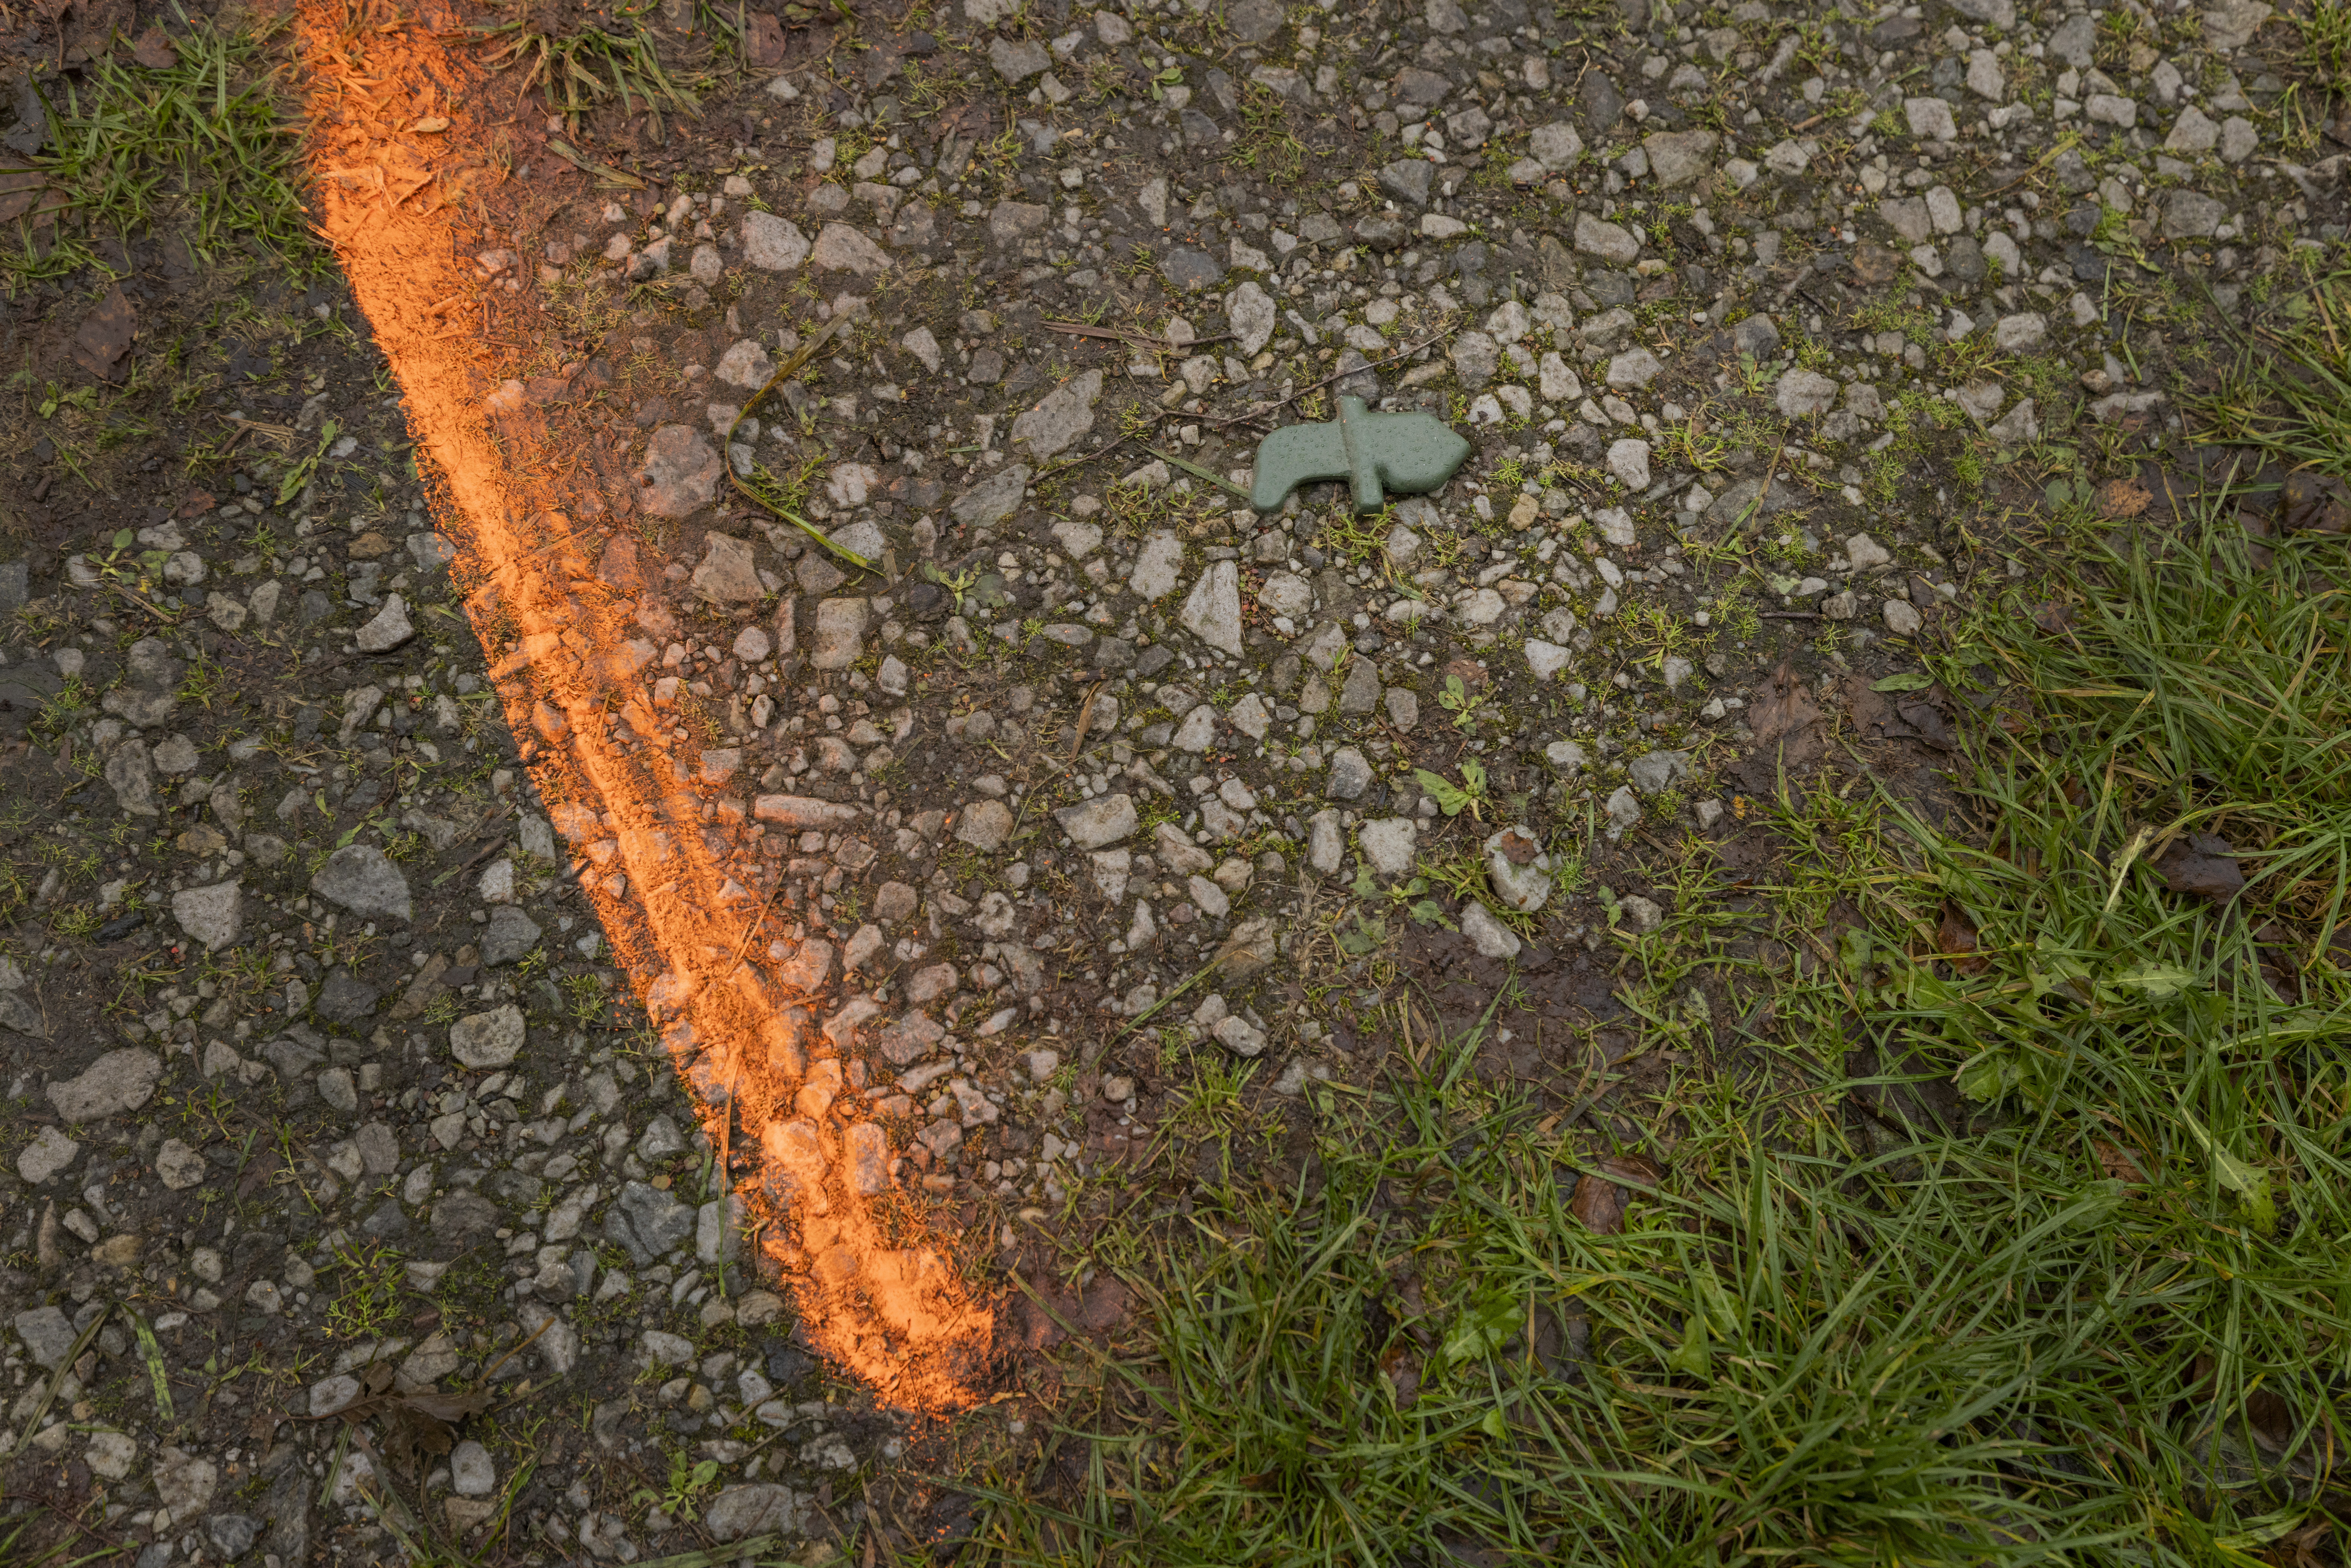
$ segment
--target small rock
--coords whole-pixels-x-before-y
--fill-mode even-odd
[[[1346,747],[1337,749],[1332,756],[1327,771],[1325,791],[1327,799],[1342,800],[1353,800],[1361,798],[1371,783],[1374,774],[1369,763],[1356,747]]]
[[[235,943],[241,929],[242,884],[233,881],[208,886],[185,889],[172,895],[172,908],[175,920],[191,938],[202,944],[209,954]]]
[[[1668,189],[1697,181],[1712,168],[1718,138],[1708,130],[1652,133],[1643,138],[1643,146],[1648,155],[1652,174],[1662,186]]]
[[[1612,474],[1631,490],[1645,490],[1650,483],[1650,444],[1646,440],[1624,439],[1613,443],[1607,451],[1606,463]]]
[[[1016,823],[1012,811],[999,800],[981,800],[967,806],[962,813],[956,831],[956,839],[985,852],[992,852],[1004,845]]]
[[[53,1371],[62,1365],[78,1335],[71,1320],[57,1306],[47,1306],[18,1312],[11,1323],[37,1364]]]
[[[1882,603],[1882,619],[1890,633],[1899,636],[1915,635],[1923,626],[1923,619],[1919,612],[1904,600],[1888,598]]]
[[[806,262],[810,251],[810,242],[795,225],[770,213],[753,211],[746,215],[740,231],[745,258],[750,265],[770,271],[789,271]]]
[[[1793,418],[1826,413],[1834,405],[1840,389],[1839,384],[1828,376],[1807,369],[1796,368],[1783,373],[1777,383],[1775,400],[1780,412],[1786,417]]]
[[[250,1550],[259,1536],[259,1524],[254,1518],[241,1513],[228,1512],[212,1515],[205,1522],[205,1532],[215,1552],[225,1561],[234,1561]]]
[[[383,607],[358,631],[354,643],[360,653],[371,654],[381,653],[398,648],[413,638],[414,630],[402,598],[399,593],[387,595]]]
[[[1103,376],[1098,369],[1082,373],[1049,394],[1032,409],[1013,420],[1011,438],[1036,458],[1050,457],[1064,450],[1093,426],[1093,409],[1101,395]]]
[[[1495,959],[1509,959],[1516,956],[1522,948],[1520,939],[1480,903],[1471,900],[1464,905],[1459,923],[1462,935],[1469,940],[1479,956]]]
[[[1232,560],[1214,561],[1195,584],[1178,616],[1183,625],[1207,644],[1237,657],[1243,652],[1238,563]]]
[[[1412,869],[1416,850],[1417,824],[1412,819],[1398,817],[1366,822],[1359,830],[1359,841],[1367,863],[1376,874],[1391,878],[1405,875]]]
[[[1643,896],[1632,895],[1619,900],[1618,909],[1627,925],[1635,934],[1643,936],[1655,932],[1662,923],[1663,912],[1654,901]]]
[[[824,600],[817,607],[813,646],[810,655],[811,667],[820,670],[842,670],[853,666],[861,655],[869,607],[868,601],[860,597]]]
[[[1156,533],[1148,538],[1139,553],[1127,586],[1145,601],[1154,601],[1173,591],[1179,583],[1183,552],[1181,542],[1171,533]]]
[[[1543,907],[1552,888],[1552,861],[1531,829],[1522,824],[1501,831],[1489,837],[1484,845],[1485,862],[1489,883],[1504,904],[1519,913],[1531,914]]]
[[[53,1126],[42,1126],[17,1155],[16,1167],[19,1176],[28,1185],[38,1186],[69,1167],[78,1156],[79,1145]]]
[[[514,963],[529,953],[542,938],[542,928],[517,906],[508,904],[492,907],[481,944],[481,956],[484,966],[494,967]]]
[[[763,598],[767,591],[758,573],[753,548],[747,540],[715,531],[705,535],[705,554],[691,577],[691,585],[704,599],[719,605],[752,603]]]
[[[836,222],[825,224],[810,253],[812,265],[819,269],[846,270],[859,277],[871,277],[889,269],[893,264],[887,254],[872,239],[850,225]]]
[[[1130,795],[1121,793],[1102,797],[1055,811],[1055,818],[1076,847],[1091,851],[1103,848],[1132,834],[1138,824],[1138,816]]]
[[[1676,780],[1688,778],[1690,753],[1685,750],[1660,750],[1652,751],[1634,759],[1626,768],[1634,788],[1642,793],[1654,795],[1667,789]]]
[[[775,1534],[796,1536],[803,1531],[809,1500],[788,1487],[774,1482],[738,1483],[724,1488],[705,1508],[702,1525],[717,1542],[731,1542],[756,1535]]]
[[[526,1042],[525,1018],[519,1007],[510,1003],[494,1009],[462,1018],[451,1026],[449,1039],[452,1054],[464,1066],[477,1069],[502,1068],[511,1063]]]
[[[464,1498],[488,1496],[496,1488],[496,1467],[487,1450],[478,1442],[469,1438],[458,1442],[451,1450],[448,1457],[452,1490]]]
[[[126,1047],[102,1054],[77,1077],[48,1084],[47,1096],[59,1115],[68,1124],[78,1124],[141,1107],[149,1100],[162,1071],[162,1060],[152,1051]]]
[[[310,891],[363,919],[392,918],[406,922],[412,919],[411,890],[400,871],[380,850],[368,844],[349,844],[331,854],[310,882]]]

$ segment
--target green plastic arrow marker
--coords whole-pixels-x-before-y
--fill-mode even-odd
[[[1259,512],[1278,509],[1300,484],[1340,478],[1350,482],[1358,513],[1376,513],[1385,505],[1385,493],[1423,494],[1441,486],[1471,454],[1469,442],[1427,413],[1370,413],[1360,397],[1340,396],[1337,419],[1326,424],[1301,423],[1277,430],[1261,442],[1256,456],[1251,504]]]

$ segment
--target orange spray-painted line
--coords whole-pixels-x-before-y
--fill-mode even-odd
[[[629,970],[718,1148],[730,1146],[732,1117],[740,1115],[759,1174],[738,1194],[816,1345],[901,1408],[942,1408],[974,1400],[993,1343],[993,1318],[941,1256],[888,1245],[877,1208],[890,1197],[889,1150],[879,1129],[798,1113],[811,1021],[804,1004],[744,956],[743,932],[758,904],[704,834],[701,806],[666,731],[632,691],[620,716],[644,742],[634,753],[608,731],[608,698],[639,672],[628,645],[636,608],[581,580],[587,570],[564,545],[575,497],[528,470],[554,446],[543,419],[529,406],[491,409],[475,345],[441,342],[437,310],[472,281],[455,250],[448,209],[427,215],[319,180],[322,226],[401,387],[416,439],[442,473],[455,517],[444,519],[468,566],[487,583],[466,601],[477,630],[507,619],[521,640],[491,671],[513,728],[544,739],[533,774],[568,839],[612,838],[627,894],[591,894],[615,952]],[[336,94],[362,69],[448,87],[454,124],[436,141],[448,159],[486,132],[465,110],[467,85],[486,91],[477,71],[422,26],[350,37],[324,0],[303,0],[298,12],[319,120],[330,118]]]

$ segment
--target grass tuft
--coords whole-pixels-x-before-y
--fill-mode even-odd
[[[89,265],[112,272],[96,246],[106,236],[127,245],[141,229],[182,229],[196,258],[214,263],[234,246],[299,277],[323,274],[329,260],[313,236],[300,192],[301,127],[288,117],[277,97],[277,72],[261,67],[266,47],[282,23],[234,31],[199,18],[176,41],[177,63],[161,70],[127,63],[110,55],[90,62],[88,78],[45,99],[52,123],[49,140],[28,162],[45,182],[32,217],[17,222],[13,245],[0,248],[0,271],[13,289],[31,280],[64,277]]]

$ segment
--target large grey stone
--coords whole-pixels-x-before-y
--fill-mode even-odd
[[[38,1186],[69,1167],[77,1157],[80,1145],[52,1126],[42,1126],[18,1154],[16,1166],[19,1176],[27,1185]]]
[[[653,516],[669,518],[683,518],[711,501],[724,471],[720,455],[698,428],[683,423],[660,426],[649,439],[642,476],[641,505]]]
[[[1481,903],[1472,900],[1464,905],[1460,920],[1461,932],[1481,956],[1497,959],[1508,959],[1516,956],[1522,947],[1520,938],[1499,920]]]
[[[502,904],[492,907],[481,944],[482,962],[488,967],[498,967],[519,960],[536,946],[544,933],[517,905]]]
[[[1093,369],[1071,379],[1013,421],[1011,438],[1037,458],[1048,458],[1064,450],[1092,427],[1094,405],[1102,393],[1102,373]]]
[[[1690,754],[1685,750],[1654,750],[1635,758],[1626,766],[1632,785],[1642,793],[1653,795],[1661,792],[1676,780],[1688,778]]]
[[[149,748],[144,742],[132,737],[119,744],[108,757],[103,768],[103,778],[115,791],[120,808],[131,815],[153,817],[160,813],[154,796],[155,775]]]
[[[509,1003],[496,1009],[460,1019],[451,1026],[449,1039],[452,1054],[462,1065],[475,1069],[502,1068],[511,1063],[526,1043],[527,1032],[524,1016],[518,1006]]]
[[[1700,130],[1651,133],[1643,139],[1653,175],[1662,186],[1668,189],[1696,181],[1713,166],[1713,154],[1718,140],[1712,131]]]
[[[1131,797],[1123,793],[1100,797],[1054,812],[1055,818],[1074,844],[1084,851],[1101,849],[1125,838],[1135,831],[1139,819]]]
[[[2226,204],[2215,198],[2191,189],[2181,188],[2171,191],[2165,201],[2162,220],[2162,235],[2170,239],[2211,237],[2227,214]]]
[[[808,259],[811,244],[794,224],[771,213],[753,211],[744,218],[741,234],[745,259],[751,265],[770,271],[788,271],[797,267]]]
[[[1821,372],[1796,367],[1782,374],[1776,385],[1775,402],[1782,415],[1792,418],[1825,413],[1833,407],[1839,391],[1839,383]]]
[[[1188,247],[1177,247],[1171,250],[1162,266],[1163,275],[1171,286],[1183,292],[1196,292],[1217,282],[1224,275],[1224,267],[1212,256],[1203,251]]]
[[[767,591],[758,574],[753,547],[742,538],[715,531],[705,536],[705,555],[690,580],[695,590],[705,599],[718,604],[741,604],[760,600]]]
[[[1514,911],[1527,915],[1541,909],[1552,890],[1552,863],[1531,829],[1522,824],[1499,831],[1487,839],[1483,847],[1488,878],[1498,897]]]
[[[331,854],[310,881],[311,892],[364,919],[389,918],[408,921],[413,918],[412,893],[402,873],[381,851],[370,845],[354,843],[344,846]]]
[[[998,245],[1009,245],[1040,234],[1050,220],[1051,211],[1047,205],[1006,200],[998,202],[989,212],[990,238]]]
[[[789,1487],[768,1481],[729,1485],[711,1500],[705,1511],[704,1526],[717,1542],[730,1542],[762,1534],[799,1535],[804,1529],[808,1500]]]
[[[670,1254],[687,1239],[695,1226],[695,1210],[671,1194],[638,1181],[626,1182],[612,1211],[608,1216],[608,1235],[617,1218],[628,1238],[613,1237],[646,1264]]]
[[[14,1328],[37,1364],[53,1371],[62,1364],[77,1336],[71,1320],[57,1306],[44,1306],[17,1313],[13,1320]]]
[[[998,37],[990,40],[987,48],[989,62],[1007,82],[1016,84],[1048,70],[1051,57],[1043,44],[1031,40],[1014,40]]]
[[[258,1521],[249,1515],[234,1512],[214,1514],[205,1522],[206,1536],[224,1562],[233,1562],[249,1551],[258,1537],[260,1529]]]
[[[820,670],[844,670],[854,665],[862,652],[862,636],[868,617],[868,601],[861,596],[825,600],[817,606],[813,645],[810,656],[811,667]]]
[[[241,926],[241,883],[235,881],[206,886],[185,889],[172,895],[172,910],[176,922],[191,938],[203,944],[207,952],[216,952],[236,941]]]
[[[1328,799],[1339,800],[1353,800],[1361,798],[1373,779],[1373,769],[1359,749],[1346,746],[1335,751],[1330,760],[1326,779],[1325,792]]]
[[[956,520],[976,530],[987,529],[1012,516],[1020,505],[1031,471],[1023,464],[1011,464],[968,488],[949,508]]]
[[[1414,206],[1425,206],[1427,203],[1434,173],[1434,165],[1423,158],[1406,158],[1392,162],[1378,170],[1377,180],[1380,187],[1397,201]]]
[[[1178,616],[1183,625],[1207,644],[1236,657],[1242,653],[1241,616],[1238,563],[1232,560],[1213,561],[1195,584]]]
[[[820,269],[844,270],[860,277],[872,277],[889,269],[893,262],[876,242],[852,225],[837,222],[825,225],[812,247],[810,258],[813,267]]]
[[[360,653],[374,654],[389,652],[402,645],[414,636],[414,629],[402,595],[393,593],[387,596],[384,604],[372,618],[360,628],[353,640]]]
[[[1411,872],[1416,851],[1417,823],[1410,818],[1396,817],[1366,822],[1359,829],[1359,841],[1366,862],[1376,875],[1396,878]]]
[[[124,1047],[101,1055],[77,1077],[50,1083],[47,1095],[60,1116],[69,1124],[78,1124],[139,1108],[147,1102],[162,1072],[162,1059],[151,1051]]]
[[[1154,601],[1171,591],[1179,584],[1184,549],[1175,534],[1163,532],[1149,536],[1139,552],[1128,585],[1132,591],[1146,601]]]
[[[986,852],[991,852],[1002,847],[1015,825],[1013,812],[1000,801],[982,799],[969,805],[962,813],[956,831],[956,839]]]
[[[1617,266],[1630,266],[1639,258],[1639,241],[1626,227],[1600,219],[1589,213],[1578,213],[1573,234],[1574,249]]]
[[[1244,283],[1232,293],[1227,307],[1228,322],[1238,340],[1243,356],[1253,356],[1265,347],[1278,325],[1277,310],[1274,300],[1252,279]]]

